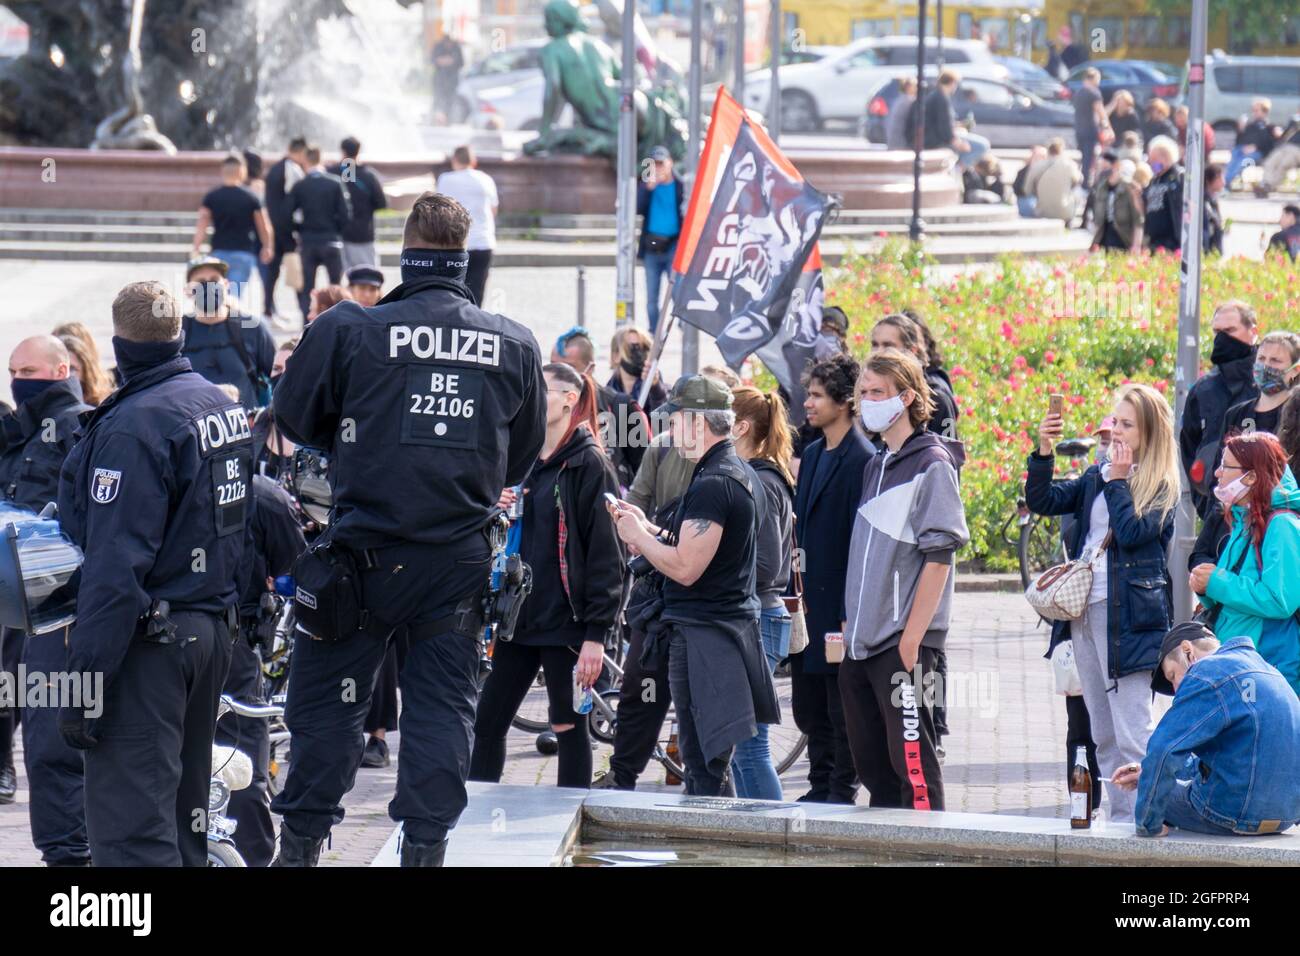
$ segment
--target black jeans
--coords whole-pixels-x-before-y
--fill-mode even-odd
[[[634,790],[639,776],[643,773],[658,742],[661,729],[672,700],[666,660],[659,668],[644,668],[639,660],[646,636],[638,631],[632,631],[626,657],[617,713],[617,730],[610,767],[616,789]]]
[[[22,709],[16,706],[12,707],[0,706],[0,769],[13,763],[13,742],[22,718]],[[9,674],[16,675],[23,651],[26,634],[22,631],[6,627],[0,629],[0,669]],[[16,692],[20,695],[24,692],[22,688],[17,688]]]
[[[434,634],[432,625],[452,614],[461,600],[480,591],[488,579],[490,554],[486,538],[478,535],[452,545],[402,543],[374,550],[378,565],[361,573],[363,603],[376,616],[368,630],[336,643],[327,643],[299,634],[290,671],[286,723],[292,735],[292,757],[284,790],[272,800],[272,808],[299,837],[324,839],[345,814],[340,801],[353,786],[364,750],[364,726],[376,680],[390,640],[405,632],[409,641],[399,680],[403,698],[397,789],[388,811],[414,843],[438,844],[455,825],[467,803],[466,784],[478,690],[478,635],[450,631]]]
[[[172,612],[178,641],[164,645],[135,636],[107,692],[98,726],[99,742],[85,753],[85,811],[91,855],[96,866],[207,866],[206,828],[195,823],[206,819],[217,706],[231,657],[232,633],[223,613]]]
[[[83,753],[68,745],[58,730],[58,709],[51,707],[24,708],[21,725],[24,761],[30,795],[29,809],[32,840],[47,865],[83,865],[91,857],[86,828]],[[22,659],[29,673],[40,672],[47,675],[67,670],[66,640],[67,628],[44,634],[27,636]]]
[[[858,782],[849,745],[837,674],[806,674],[803,669],[803,654],[791,656],[792,709],[796,727],[808,737],[809,775],[810,790],[802,799],[809,802],[854,804]]]
[[[484,297],[486,283],[494,251],[490,249],[470,250],[466,283],[474,296],[475,301],[480,307],[484,307]]]
[[[1096,757],[1097,747],[1091,736],[1090,720],[1086,704],[1082,695],[1066,696],[1067,726],[1067,748],[1066,774],[1067,788],[1073,768],[1078,745],[1086,747],[1086,756],[1093,784],[1093,807],[1101,806],[1102,779]]]
[[[592,775],[592,757],[587,716],[577,714],[572,707],[573,669],[577,662],[577,650],[569,646],[530,646],[511,642],[496,644],[493,654],[493,668],[483,687],[476,718],[469,779],[498,783],[505,765],[507,735],[510,725],[540,668],[543,672],[549,700],[548,717],[552,725],[574,724],[570,730],[556,733],[559,749],[557,786],[589,789]]]
[[[669,644],[668,659],[668,673],[673,699],[676,703],[679,748],[685,772],[685,791],[687,795],[714,796],[719,795],[734,796],[734,788],[727,773],[734,753],[734,746],[710,759],[706,757],[702,750],[694,719],[687,656],[686,639],[678,628],[674,628]]]
[[[938,650],[921,646],[917,668],[910,675],[915,685],[898,677],[906,672],[897,646],[861,661],[847,659],[839,665],[839,683],[853,759],[860,779],[870,792],[870,806],[930,810],[944,810],[943,783],[936,748],[938,742],[932,702],[928,701],[921,671],[936,673]]]
[[[330,284],[340,284],[343,275],[342,256],[342,241],[334,243],[302,244],[300,249],[304,281],[303,290],[298,293],[299,304],[305,321],[311,306],[311,293],[315,286],[316,276],[319,266],[325,266]]]
[[[227,814],[237,825],[233,838],[237,849],[249,867],[267,867],[274,856],[275,828],[271,817],[268,773],[270,754],[269,725],[267,720],[227,714],[217,724],[216,739],[219,743],[237,748],[251,759],[254,768],[250,786],[231,793]],[[265,703],[261,662],[256,651],[241,637],[233,646],[224,691],[240,702],[255,704]]]

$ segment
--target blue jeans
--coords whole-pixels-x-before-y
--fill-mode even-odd
[[[672,262],[676,248],[675,240],[664,253],[645,252],[643,259],[646,289],[646,306],[650,332],[652,336],[655,334],[660,317],[659,312],[662,281],[666,275],[672,282]]]
[[[781,800],[783,796],[782,788],[771,758],[768,737],[768,725],[759,723],[756,736],[736,746],[731,768],[737,796],[752,799]],[[777,663],[789,653],[791,619],[783,606],[761,610],[760,629],[769,670],[774,671]]]
[[[1224,184],[1229,187],[1247,166],[1247,160],[1253,165],[1258,165],[1260,161],[1260,155],[1258,149],[1250,153],[1245,153],[1242,146],[1234,146],[1225,174]]]
[[[1175,828],[1192,832],[1215,835],[1233,835],[1234,831],[1202,816],[1190,802],[1190,783],[1185,784],[1181,781],[1175,783],[1164,812],[1165,822]]]
[[[1017,205],[1020,216],[1026,218],[1035,218],[1037,200],[1036,196],[1027,196],[1023,197],[1017,197]]]
[[[234,250],[221,250],[215,249],[211,251],[212,256],[228,264],[228,273],[227,278],[231,288],[231,294],[233,298],[241,298],[245,292],[246,285],[252,274],[258,267],[259,261],[257,255],[251,252]]]
[[[963,137],[970,146],[969,152],[957,153],[958,163],[962,168],[973,168],[980,158],[988,152],[991,147],[990,141],[981,135],[967,132]]]

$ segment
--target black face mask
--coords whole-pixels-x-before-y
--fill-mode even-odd
[[[645,368],[647,356],[645,346],[638,344],[634,344],[627,347],[627,357],[620,360],[620,366],[622,370],[635,377],[640,378]]]
[[[1231,336],[1225,332],[1216,332],[1211,354],[1211,364],[1218,365],[1254,356],[1255,347],[1247,344]]]
[[[468,251],[462,250],[403,248],[400,260],[401,276],[403,283],[429,277],[439,277],[464,282],[467,274],[469,260]]]
[[[218,314],[225,302],[225,287],[222,282],[211,280],[195,284],[194,300],[196,312],[202,315],[210,316]]]

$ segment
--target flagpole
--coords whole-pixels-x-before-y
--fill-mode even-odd
[[[656,373],[664,345],[676,318],[675,314],[667,312],[669,298],[672,290],[666,288],[661,305],[660,314],[663,318],[654,340],[650,358],[640,392],[637,398],[638,403],[645,411],[645,403]]]
[[[780,0],[771,0],[769,31],[770,63],[768,109],[768,131],[773,142],[779,144],[781,128],[780,88],[780,69],[783,49],[782,36],[782,16]]]

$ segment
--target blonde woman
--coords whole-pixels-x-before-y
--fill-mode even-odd
[[[113,379],[100,363],[99,354],[93,339],[88,332],[83,336],[75,332],[64,333],[56,331],[55,334],[70,352],[70,373],[79,380],[82,391],[83,400],[88,406],[96,407],[116,388]],[[69,326],[80,326],[80,323],[70,323]]]
[[[617,331],[611,340],[610,358],[613,374],[606,384],[607,388],[625,394],[639,401],[653,346],[653,339],[642,329],[635,326],[628,326]],[[644,410],[652,411],[667,401],[667,394],[656,371],[654,380],[647,394]]]
[[[1115,94],[1106,110],[1114,133],[1116,147],[1120,146],[1126,133],[1133,132],[1140,135],[1142,131],[1142,123],[1141,118],[1137,112],[1134,98],[1128,90],[1119,90]]]
[[[1172,624],[1172,605],[1166,568],[1166,550],[1174,532],[1174,515],[1180,488],[1172,410],[1162,395],[1147,385],[1124,386],[1116,396],[1110,461],[1092,466],[1078,479],[1054,481],[1055,445],[1063,433],[1063,417],[1049,413],[1041,422],[1039,450],[1029,457],[1025,496],[1031,511],[1046,515],[1072,515],[1077,527],[1070,558],[1092,555],[1093,587],[1081,620],[1054,623],[1050,648],[1071,637],[1101,774],[1107,781],[1121,765],[1142,760],[1153,726],[1150,680],[1162,637]],[[1135,794],[1107,783],[1110,819],[1119,822],[1133,822]]]

